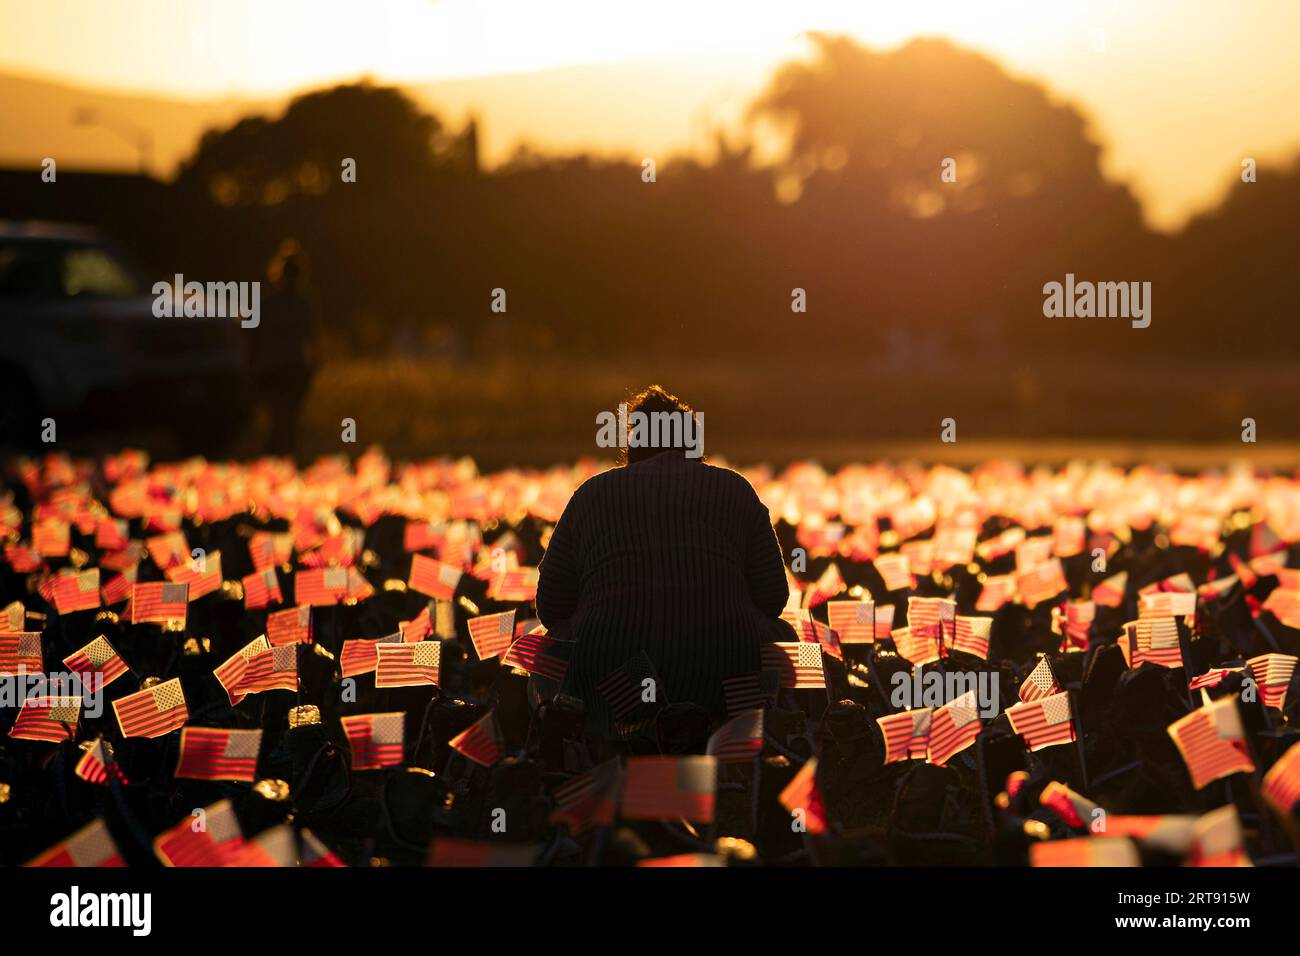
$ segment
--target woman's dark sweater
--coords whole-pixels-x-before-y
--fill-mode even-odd
[[[536,606],[541,621],[555,638],[575,641],[563,690],[585,701],[592,726],[609,726],[609,713],[596,688],[601,680],[642,651],[649,657],[660,680],[663,700],[696,702],[718,718],[726,713],[720,682],[727,677],[758,673],[760,643],[795,639],[779,616],[787,601],[788,589],[781,552],[766,508],[744,476],[669,451],[588,479],[575,493],[554,530],[541,566]]]

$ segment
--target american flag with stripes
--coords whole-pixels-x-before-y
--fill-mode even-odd
[[[489,599],[506,602],[530,602],[535,600],[539,579],[539,569],[535,567],[521,567],[502,572],[493,576],[489,583],[487,594]]]
[[[189,586],[188,600],[192,602],[219,590],[222,583],[221,558],[220,552],[215,550],[206,555],[167,569],[165,573],[168,580],[174,583],[184,583]]]
[[[61,573],[52,578],[49,599],[59,613],[63,614],[99,608],[101,603],[100,584],[100,572],[98,568],[92,568],[79,572]]]
[[[345,567],[300,568],[294,575],[295,603],[299,605],[318,606],[334,606],[346,600],[351,596],[349,590],[349,569]]]
[[[1048,658],[1043,655],[1019,688],[1019,698],[1025,702],[1031,702],[1058,693],[1061,689]]]
[[[886,751],[884,762],[888,763],[911,759],[924,759],[928,756],[930,732],[933,712],[929,706],[878,717],[877,722],[882,734]]]
[[[448,747],[481,766],[490,766],[501,758],[504,744],[495,711],[491,710],[465,730],[448,741]]]
[[[230,800],[221,800],[184,819],[158,836],[154,842],[154,851],[165,865],[175,867],[222,867],[243,865],[247,843]]]
[[[411,568],[408,580],[408,587],[429,597],[444,600],[452,600],[463,573],[460,567],[442,562],[424,555],[413,554]]]
[[[62,660],[69,671],[78,674],[85,689],[93,693],[109,685],[128,672],[129,668],[109,641],[101,635]]]
[[[1226,676],[1232,673],[1242,671],[1242,667],[1219,667],[1211,669],[1204,673],[1193,678],[1189,683],[1189,690],[1209,689],[1218,686]]]
[[[975,610],[982,612],[994,612],[1015,599],[1016,593],[1016,580],[1014,575],[989,576],[985,578],[981,592],[977,599]]]
[[[41,632],[9,631],[0,634],[0,674],[36,673],[44,670]]]
[[[888,554],[877,557],[873,563],[877,571],[883,579],[886,589],[892,591],[912,589],[915,585],[908,556],[902,554]]]
[[[164,571],[187,562],[191,559],[191,552],[184,533],[179,531],[173,531],[147,538],[145,543],[149,556],[156,566]]]
[[[1022,702],[1009,707],[1005,712],[1014,732],[1024,738],[1026,745],[1030,751],[1037,751],[1046,747],[1074,742],[1076,738],[1070,694],[1062,692],[1037,699],[1031,702]]]
[[[68,837],[60,841],[27,863],[27,867],[57,867],[61,868],[122,867],[126,865],[103,819],[95,819]]]
[[[440,682],[441,643],[437,641],[423,641],[412,643],[397,643],[377,642],[375,646],[376,652],[375,684],[376,688],[436,685]]]
[[[271,646],[280,646],[301,643],[312,644],[311,605],[301,605],[268,614],[266,625],[266,636]]]
[[[242,578],[245,608],[251,610],[265,609],[272,603],[277,604],[284,603],[276,568],[269,567],[263,571],[257,571]]]
[[[607,675],[598,683],[597,688],[617,723],[638,724],[654,716],[667,701],[657,674],[648,656],[641,652]]]
[[[780,613],[780,619],[788,623],[795,632],[800,641],[814,643],[818,642],[814,620],[810,611],[805,608],[787,607]]]
[[[891,636],[898,655],[915,665],[937,662],[942,657],[942,646],[937,630],[929,631],[923,628],[918,632],[907,626],[893,630]]]
[[[1264,706],[1276,709],[1283,709],[1291,681],[1297,662],[1297,657],[1289,654],[1269,653],[1249,659],[1246,664],[1260,692],[1260,698]]]
[[[35,523],[32,528],[32,547],[35,552],[43,557],[66,557],[70,550],[70,526],[68,522],[58,519],[47,519]]]
[[[263,733],[261,729],[243,730],[214,728],[186,727],[181,730],[179,761],[174,775],[178,778],[191,779],[251,782],[255,780],[258,757]]]
[[[1198,597],[1196,592],[1163,591],[1141,594],[1139,598],[1139,619],[1157,619],[1195,615]]]
[[[128,520],[103,517],[96,522],[95,539],[95,547],[103,551],[118,551],[127,547],[130,531]]]
[[[810,609],[824,603],[846,590],[847,586],[836,563],[832,561],[814,583],[807,590],[804,601],[804,606]]]
[[[953,633],[952,650],[968,654],[987,660],[988,656],[990,635],[993,619],[989,617],[957,615],[955,619]]]
[[[434,624],[431,613],[431,608],[435,602],[431,601],[411,619],[407,621],[400,621],[398,626],[404,643],[413,643],[425,640],[434,635]]]
[[[1031,609],[1042,603],[1055,597],[1068,589],[1060,559],[1053,557],[1025,572],[1016,574],[1016,588],[1022,602]]]
[[[1048,561],[1052,557],[1053,537],[1036,536],[1024,539],[1015,545],[1016,573],[1020,574],[1031,570]]]
[[[479,660],[487,660],[501,655],[512,643],[514,632],[515,609],[504,612],[470,618],[467,622],[469,634]]]
[[[1071,649],[1087,649],[1091,626],[1096,614],[1095,602],[1089,601],[1070,601],[1059,607],[1052,607],[1052,627],[1054,632],[1062,636],[1061,652]]]
[[[340,657],[341,676],[345,678],[358,676],[362,674],[374,672],[378,661],[377,645],[381,643],[399,644],[405,643],[401,631],[376,639],[352,639],[344,641]]]
[[[298,645],[292,644],[265,649],[249,657],[245,672],[236,689],[243,695],[274,690],[298,691]]]
[[[908,596],[907,623],[913,634],[924,633],[936,637],[942,642],[945,636],[951,635],[952,627],[956,613],[956,601],[948,598]]]
[[[813,757],[808,759],[778,796],[778,801],[792,816],[802,821],[805,832],[815,835],[825,832],[827,827],[825,801],[816,781],[817,759]]]
[[[827,602],[828,624],[838,634],[841,644],[858,643],[873,643],[875,639],[875,603],[871,601],[834,600]]]
[[[1255,766],[1249,754],[1241,719],[1233,697],[1225,697],[1208,703],[1170,725],[1167,729],[1186,765],[1194,787],[1199,790],[1209,783],[1238,772],[1254,772]]]
[[[247,694],[240,689],[246,673],[249,659],[269,649],[270,645],[264,635],[246,645],[213,670],[214,675],[225,690],[232,705],[238,704]]]
[[[107,785],[111,778],[115,778],[124,784],[128,781],[116,762],[111,743],[100,736],[91,741],[87,741],[80,745],[83,752],[75,767],[75,773],[77,777],[90,783],[100,785]]]
[[[136,583],[133,589],[130,610],[131,623],[158,623],[172,630],[182,630],[186,623],[189,589],[187,583],[161,582]]]
[[[1105,579],[1094,587],[1091,592],[1091,599],[1096,605],[1108,607],[1118,607],[1123,603],[1125,594],[1127,590],[1128,572],[1124,571]]]
[[[1262,793],[1285,817],[1300,798],[1300,743],[1292,745],[1273,765],[1264,775],[1261,787]]]
[[[974,743],[981,730],[975,693],[972,689],[937,709],[932,713],[928,755],[929,762],[942,767],[956,755]]]
[[[1178,626],[1175,618],[1147,618],[1125,624],[1125,633],[1120,639],[1120,647],[1126,649],[1132,668],[1147,662],[1166,668],[1177,668],[1183,665]]]
[[[1072,789],[1058,781],[1050,781],[1040,794],[1039,802],[1041,806],[1049,808],[1068,824],[1074,827],[1082,827],[1090,823],[1094,818],[1094,811],[1098,809],[1098,805]],[[1108,825],[1106,833],[1112,832]]]
[[[567,651],[560,642],[543,634],[526,634],[513,642],[502,658],[502,663],[557,682],[563,682],[567,669],[567,657],[562,657],[559,651]]]
[[[385,712],[340,717],[340,722],[347,737],[352,751],[352,769],[357,770],[377,769],[400,764],[403,758],[405,712]]]
[[[1192,835],[1192,846],[1186,862],[1190,866],[1215,868],[1252,865],[1245,849],[1244,834],[1241,819],[1236,806],[1230,804],[1205,813],[1194,821]]]
[[[761,752],[763,744],[763,709],[753,709],[741,713],[727,721],[708,740],[705,753],[717,759],[719,763],[747,763],[756,758]]]
[[[567,824],[572,833],[579,833],[591,826],[607,826],[613,823],[624,774],[620,758],[615,757],[574,778],[555,788],[553,794],[555,805],[548,822]]]
[[[821,645],[800,642],[796,643],[777,643],[760,645],[760,657],[763,669],[778,672],[779,687],[795,689],[825,688]]]
[[[55,743],[61,743],[75,737],[81,713],[82,698],[78,696],[61,696],[57,697],[31,697],[24,700],[18,715],[8,734],[11,738]]]
[[[292,557],[293,547],[292,536],[287,533],[257,532],[249,537],[249,553],[255,571],[260,572],[276,566],[288,564]]]
[[[103,604],[109,606],[130,600],[138,577],[138,564],[132,564],[121,572],[110,579],[101,589]]]
[[[713,823],[717,769],[716,758],[707,756],[660,756],[630,757],[627,762],[622,798],[622,817],[631,820],[653,820],[683,818],[700,823]]]
[[[120,732],[125,737],[157,737],[162,736],[184,725],[188,719],[189,713],[179,678],[174,678],[143,689],[114,701],[113,705]]]

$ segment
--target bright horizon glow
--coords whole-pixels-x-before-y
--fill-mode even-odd
[[[1293,37],[1300,34],[1300,3],[1264,0],[1240,6],[1226,0],[1104,0],[1066,5],[1018,0],[982,2],[862,3],[845,0],[662,0],[650,6],[619,0],[187,0],[0,0],[0,70],[119,92],[210,101],[228,97],[276,99],[305,89],[366,76],[398,84],[508,76],[579,65],[609,65],[611,86],[593,85],[570,110],[563,102],[501,118],[485,111],[489,159],[500,159],[510,143],[526,138],[545,148],[581,145],[608,152],[703,146],[709,125],[698,120],[702,112],[725,117],[758,89],[773,67],[805,51],[803,32],[845,32],[868,46],[889,48],[919,36],[940,36],[993,57],[1014,75],[1035,79],[1084,110],[1106,145],[1106,172],[1134,184],[1154,224],[1169,227],[1216,200],[1246,155],[1265,161],[1300,147],[1300,72],[1292,68]],[[638,125],[630,130],[605,121],[635,96]]]

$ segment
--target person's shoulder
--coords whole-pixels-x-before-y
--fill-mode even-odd
[[[757,494],[752,484],[744,475],[732,469],[701,462],[700,466],[704,471],[706,480],[731,490],[735,493],[743,496],[757,498]]]

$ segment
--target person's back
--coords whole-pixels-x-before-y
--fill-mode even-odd
[[[597,684],[639,652],[645,651],[662,682],[661,699],[697,702],[717,718],[726,714],[722,683],[725,678],[758,673],[760,642],[793,639],[778,617],[788,597],[784,566],[766,508],[744,477],[669,449],[596,476],[579,488],[555,529],[541,567],[537,604],[540,619],[554,636],[575,641],[565,690],[585,700],[596,725],[608,722]]]

